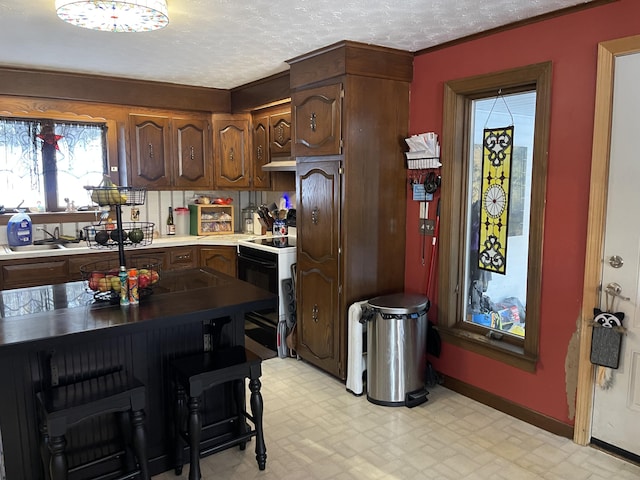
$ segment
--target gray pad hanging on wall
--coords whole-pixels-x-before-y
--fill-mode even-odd
[[[596,325],[593,329],[590,360],[592,364],[603,366],[615,369],[619,367],[619,359],[621,348],[622,332],[615,328],[609,328]]]

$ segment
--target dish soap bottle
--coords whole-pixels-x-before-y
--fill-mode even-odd
[[[29,215],[22,213],[17,213],[10,218],[7,224],[7,234],[9,246],[13,246],[32,245],[32,223]]]

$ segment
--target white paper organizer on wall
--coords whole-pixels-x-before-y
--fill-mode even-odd
[[[409,147],[410,151],[405,153],[408,169],[432,169],[441,167],[440,158],[440,148],[437,134],[433,132],[428,132],[415,135],[405,139],[405,141]]]
[[[407,157],[407,168],[412,170],[421,169],[433,169],[441,167],[442,165],[439,157],[428,157],[410,158],[408,154],[417,153],[419,152],[406,152],[405,154]]]

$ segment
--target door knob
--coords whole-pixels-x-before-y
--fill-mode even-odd
[[[621,296],[622,288],[619,284],[615,282],[612,282],[606,285],[605,292],[613,297],[617,297],[623,300],[628,301],[631,299],[622,295]]]

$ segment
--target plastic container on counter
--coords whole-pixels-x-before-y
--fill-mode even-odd
[[[188,236],[190,233],[190,216],[189,209],[185,207],[178,207],[174,209],[176,233],[177,236]]]

